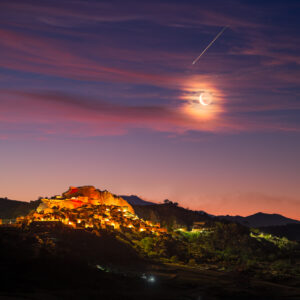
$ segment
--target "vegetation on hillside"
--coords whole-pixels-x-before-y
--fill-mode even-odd
[[[266,233],[267,233],[281,237],[285,237],[291,240],[300,241],[300,224],[286,224],[288,225],[279,226],[275,226],[261,227],[260,230]]]
[[[216,222],[214,227],[207,230],[192,232],[178,230],[163,236],[154,236],[138,233],[125,233],[127,240],[131,241],[136,249],[145,256],[163,262],[168,262],[182,264],[188,264],[192,266],[213,266],[218,269],[235,270],[243,270],[248,271],[254,268],[259,269],[264,268],[264,272],[272,272],[272,265],[279,261],[288,268],[292,270],[300,276],[300,267],[292,267],[293,261],[292,257],[295,256],[299,247],[297,243],[291,242],[285,238],[278,238],[273,236],[251,231],[251,230],[239,224]]]
[[[236,235],[245,237],[243,229],[233,226],[224,226],[220,223],[216,232],[175,232],[171,234],[158,236],[146,234],[142,232],[122,233],[121,231],[72,229],[63,225],[59,228],[32,228],[0,227],[0,271],[5,275],[1,285],[0,298],[33,299],[161,299],[197,299],[202,294],[207,299],[272,299],[276,300],[289,299],[297,299],[299,278],[295,272],[291,281],[283,281],[286,276],[290,276],[292,268],[287,265],[285,261],[272,258],[273,262],[269,268],[269,272],[275,272],[286,275],[277,278],[279,284],[267,282],[257,280],[258,272],[250,273],[238,268],[235,272],[217,272],[209,270],[203,270],[203,262],[208,261],[202,254],[203,249],[208,250],[212,253],[225,245],[235,245],[236,242],[230,242],[229,232],[225,243],[220,241],[219,235],[227,231],[235,230]],[[215,265],[223,266],[224,256],[213,260]],[[154,275],[155,281],[148,282],[149,274]],[[198,245],[205,241],[209,244],[202,246],[200,253]],[[171,264],[161,264],[161,262],[171,262]],[[212,243],[207,240],[212,237]],[[272,289],[267,288],[272,284]],[[186,269],[187,264],[191,267]]]
[[[179,228],[184,228],[188,230],[192,228],[194,222],[203,221],[209,222],[213,220],[210,216],[203,212],[194,211],[178,206],[178,203],[174,203],[168,200],[165,200],[164,204],[149,205],[145,206],[139,205],[134,206],[134,210],[139,217],[143,219],[148,220],[154,223],[160,223],[161,226],[166,228],[170,231]]]

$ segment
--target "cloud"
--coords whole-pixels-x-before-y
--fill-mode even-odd
[[[17,121],[20,128],[25,124],[40,124],[38,132],[49,134],[91,135],[112,134],[124,134],[133,128],[145,128],[177,135],[192,131],[225,132],[266,131],[299,131],[299,124],[288,120],[287,112],[299,110],[299,68],[298,46],[293,44],[294,32],[284,35],[270,35],[272,28],[258,16],[250,17],[248,12],[256,12],[255,6],[229,2],[234,10],[224,6],[223,2],[209,3],[201,6],[185,3],[174,5],[169,2],[159,1],[159,11],[155,1],[150,4],[136,1],[114,2],[124,10],[117,9],[109,2],[90,1],[88,6],[82,1],[57,1],[47,2],[14,0],[1,2],[0,45],[1,49],[0,66],[2,85],[12,87],[10,91],[1,90],[1,120],[7,124],[14,124],[12,131],[16,132]],[[191,66],[192,59],[198,54],[202,44],[216,33],[216,26],[231,25],[222,40],[196,66]],[[212,90],[216,99],[210,114],[199,112],[195,97],[207,89]],[[100,83],[112,85],[111,91],[105,96],[87,96],[86,83],[95,88]],[[52,82],[53,78],[58,82],[62,78],[76,81],[74,89],[85,97],[74,96],[75,92],[66,88],[62,94]],[[36,89],[43,81],[48,91],[41,92]],[[150,98],[148,89],[163,91],[163,96],[156,92]],[[129,90],[117,91],[121,84]],[[195,38],[199,39],[201,43],[190,42]],[[137,93],[137,87],[141,87],[142,91]],[[76,129],[71,130],[71,123]]]
[[[163,1],[153,1],[148,3],[132,0],[125,3],[122,1],[90,1],[88,6],[85,1],[55,1],[47,2],[29,1],[25,2],[20,0],[4,0],[1,5],[3,12],[9,12],[12,10],[26,19],[26,16],[36,16],[36,20],[51,26],[66,27],[76,26],[75,27],[99,23],[125,22],[138,20],[151,22],[176,27],[180,26],[195,27],[200,27],[204,25],[213,26],[223,26],[229,24],[230,26],[249,27],[255,28],[264,26],[263,22],[259,23],[250,18],[249,11],[256,12],[251,6],[243,6],[234,1],[228,1],[225,7],[222,1],[214,1],[214,3],[207,3],[200,6],[190,3],[178,3],[174,4]],[[228,4],[234,6],[235,10],[229,9]],[[216,9],[217,6],[222,9]]]
[[[80,48],[79,44],[72,42],[66,43],[56,39],[40,37],[32,34],[22,34],[9,30],[4,30],[0,29],[0,43],[2,50],[2,54],[0,58],[0,66],[5,68],[27,72],[31,72],[46,75],[56,76],[84,81],[119,82],[144,83],[161,85],[179,81],[174,75],[162,75],[157,72],[149,72],[141,70],[135,70],[126,65],[123,67],[115,67],[109,66],[107,62],[98,61],[109,57],[105,57],[109,51],[112,59],[115,56],[109,48],[104,54],[100,52],[97,59],[91,59],[87,58],[89,51],[84,54],[78,53],[75,49]],[[132,52],[128,55],[135,56]],[[122,50],[118,55],[122,55]]]
[[[126,106],[97,100],[81,99],[77,97],[59,94],[49,93],[13,93],[5,100],[0,103],[1,110],[0,117],[0,121],[14,127],[18,124],[22,128],[25,124],[29,127],[41,128],[39,133],[63,135],[88,136],[115,134],[123,134],[131,128],[148,128],[159,131],[173,131],[177,132],[187,130],[191,125],[187,117],[178,110],[173,109],[161,106]]]
[[[21,135],[30,138],[75,137],[93,137],[107,135],[123,135],[134,129],[144,129],[171,134],[175,136],[186,136],[190,132],[233,133],[265,130],[270,131],[299,131],[298,127],[288,123],[278,122],[270,117],[256,117],[239,115],[235,116],[224,112],[208,118],[201,114],[195,116],[186,109],[190,104],[186,102],[180,102],[176,105],[126,105],[119,103],[114,103],[84,96],[76,96],[59,92],[31,91],[18,91],[1,90],[2,98],[0,104],[0,136],[17,138]]]

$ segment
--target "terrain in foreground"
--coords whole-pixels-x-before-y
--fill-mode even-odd
[[[30,209],[21,210],[15,223],[7,223],[4,219],[0,230],[0,270],[5,276],[1,283],[0,299],[142,299],[265,299],[300,299],[300,263],[299,242],[276,236],[266,232],[230,221],[218,219],[201,212],[187,210],[170,201],[160,205],[132,206],[125,200],[106,191],[101,191],[89,186],[71,188],[61,196],[57,196],[30,203]]]

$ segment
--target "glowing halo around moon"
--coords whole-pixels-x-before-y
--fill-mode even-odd
[[[202,92],[201,94],[200,92],[199,100],[200,104],[204,106],[207,106],[211,104],[212,102],[212,96],[211,94],[206,92]]]
[[[216,89],[213,83],[207,81],[205,77],[201,76],[194,76],[185,81],[182,89],[182,93],[180,98],[183,102],[181,108],[182,113],[188,118],[189,122],[193,122],[202,128],[207,126],[208,127],[213,126],[219,118],[221,113],[225,111],[223,103],[224,96],[220,90]]]

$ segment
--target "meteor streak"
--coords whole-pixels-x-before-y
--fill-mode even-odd
[[[210,43],[201,53],[192,63],[194,66],[196,63],[201,57],[210,47],[220,36],[225,30],[228,26],[223,27],[222,29]]]

